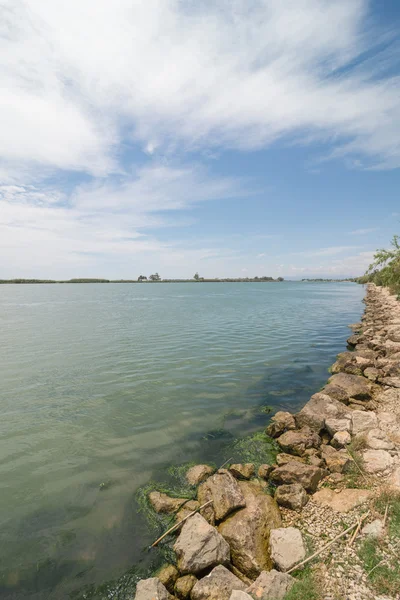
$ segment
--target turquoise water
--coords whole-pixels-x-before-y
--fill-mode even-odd
[[[281,283],[168,284],[6,285],[0,286],[0,409],[0,598],[68,599],[70,592],[120,576],[134,564],[147,564],[144,549],[152,540],[132,500],[138,487],[153,478],[161,478],[168,465],[205,459],[217,462],[226,457],[226,447],[233,438],[259,429],[269,421],[264,407],[296,409],[323,385],[336,354],[345,349],[348,323],[360,320],[364,289],[354,284]]]

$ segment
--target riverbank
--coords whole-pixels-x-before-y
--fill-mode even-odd
[[[180,521],[195,511],[169,540],[169,546],[174,548],[171,564],[153,578],[140,582],[137,589],[136,600],[170,597],[218,600],[303,598],[319,600],[399,598],[400,580],[397,545],[400,534],[400,455],[400,304],[384,289],[368,286],[363,324],[352,326],[354,332],[348,341],[352,351],[340,354],[327,384],[295,415],[280,411],[272,418],[266,432],[276,443],[275,463],[228,465],[216,472],[203,465],[191,469],[186,473],[187,483],[197,490],[197,499],[173,498],[156,490],[150,493],[149,500],[157,514],[167,514]]]

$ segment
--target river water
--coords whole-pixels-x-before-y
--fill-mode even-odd
[[[280,283],[0,285],[0,598],[37,600],[86,597],[82,590],[121,576],[135,564],[146,563],[143,548],[152,541],[133,500],[136,490],[151,479],[160,478],[168,465],[205,459],[218,461],[225,456],[224,445],[234,438],[262,428],[268,421],[268,407],[295,410],[324,384],[335,355],[346,348],[347,324],[360,319],[364,289],[354,283]]]

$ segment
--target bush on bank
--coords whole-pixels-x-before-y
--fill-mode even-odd
[[[363,284],[371,282],[379,286],[388,287],[392,293],[397,295],[400,300],[400,236],[394,235],[392,240],[390,249],[378,249],[375,254],[373,263],[369,267],[364,275],[358,279],[358,282]]]

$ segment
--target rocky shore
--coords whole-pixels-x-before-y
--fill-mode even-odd
[[[172,514],[180,525],[172,535],[176,536],[173,544],[176,560],[162,568],[155,577],[138,582],[135,600],[170,600],[174,598],[197,600],[345,600],[400,599],[400,303],[384,289],[369,284],[365,301],[366,309],[361,323],[350,326],[353,332],[348,341],[349,351],[339,354],[331,370],[332,375],[322,390],[314,394],[299,413],[276,412],[266,430],[266,435],[275,439],[280,449],[274,465],[232,464],[216,471],[207,465],[197,465],[186,472],[187,483],[197,488],[197,499],[174,498],[155,490],[148,497],[155,512]]]

